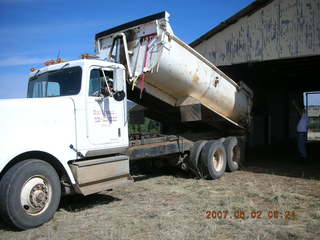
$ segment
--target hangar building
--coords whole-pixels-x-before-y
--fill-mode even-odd
[[[296,126],[299,116],[292,103],[293,101],[303,105],[303,92],[320,90],[320,76],[317,68],[320,67],[320,0],[257,0],[191,43],[191,46],[236,81],[244,81],[254,90],[253,127],[249,142],[251,146],[273,144],[280,144],[293,142],[295,135]]]

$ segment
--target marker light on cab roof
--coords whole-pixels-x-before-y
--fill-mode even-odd
[[[87,53],[86,54],[82,54],[81,57],[81,59],[98,59],[98,56],[91,55]]]
[[[52,60],[54,59],[46,61],[44,64],[46,66],[48,66],[60,63],[66,62],[69,60],[65,60],[63,59],[59,58],[56,60]]]

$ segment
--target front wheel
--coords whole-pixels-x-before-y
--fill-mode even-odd
[[[39,226],[48,221],[52,218],[59,205],[61,194],[61,187],[58,175],[53,167],[46,162],[35,159],[29,159],[18,163],[6,172],[0,183],[0,215],[4,220],[4,222],[9,224],[15,228],[23,230]]]

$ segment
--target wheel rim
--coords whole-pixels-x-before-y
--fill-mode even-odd
[[[223,153],[221,149],[218,149],[214,152],[212,160],[213,162],[213,166],[215,170],[219,172],[219,170],[220,172],[223,166],[223,161],[224,161],[223,157]]]
[[[38,215],[44,212],[48,207],[51,201],[52,193],[52,187],[47,178],[43,176],[34,176],[30,178],[24,183],[24,184],[21,191],[21,197],[20,195],[22,209],[28,214],[31,215]]]

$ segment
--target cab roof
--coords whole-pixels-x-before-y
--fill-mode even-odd
[[[64,62],[52,64],[39,69],[35,70],[29,74],[29,77],[33,77],[35,74],[39,74],[50,71],[58,70],[64,68],[74,67],[78,66],[82,67],[86,65],[94,65],[104,67],[113,67],[120,68],[124,69],[124,66],[120,64],[111,62],[105,61],[98,59],[81,59],[77,60],[65,61]]]

